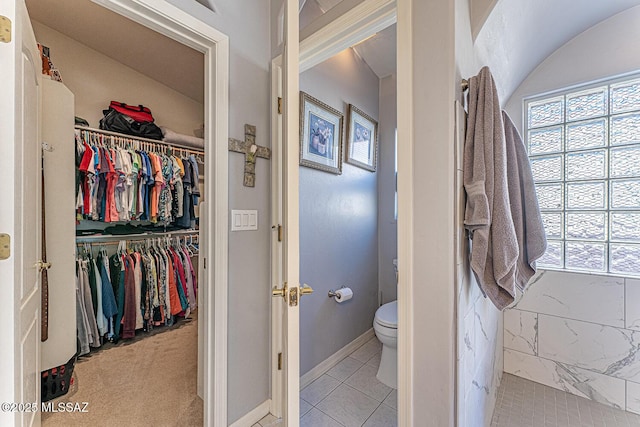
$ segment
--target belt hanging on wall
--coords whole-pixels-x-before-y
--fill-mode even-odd
[[[44,154],[45,150],[50,150],[49,144],[43,144],[41,159],[41,230],[42,234],[41,239],[41,259],[35,266],[40,270],[41,278],[41,341],[43,342],[48,339],[48,300],[49,296],[48,289],[48,270],[51,264],[47,262],[46,247],[46,220],[45,197],[45,181],[44,158]]]

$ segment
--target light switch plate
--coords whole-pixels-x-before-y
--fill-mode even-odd
[[[231,231],[243,231],[258,230],[258,210],[235,210],[235,209],[231,211]]]

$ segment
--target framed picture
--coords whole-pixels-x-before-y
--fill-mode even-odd
[[[342,136],[343,116],[341,112],[327,105],[305,93],[300,92],[300,103],[301,107],[300,120],[301,135],[300,140],[301,145],[300,154],[300,165],[318,169],[340,175],[342,171]]]
[[[378,127],[378,122],[366,114],[350,103],[348,114],[347,147],[347,162],[370,171],[375,172],[377,163]]]

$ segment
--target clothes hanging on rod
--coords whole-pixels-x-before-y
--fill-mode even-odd
[[[171,238],[157,238],[127,242],[123,240],[119,242],[117,252],[107,257],[106,243],[98,243],[97,257],[93,256],[92,244],[81,244],[77,261],[76,284],[77,304],[76,309],[79,355],[87,354],[91,347],[96,348],[106,341],[116,342],[121,339],[133,338],[138,330],[149,331],[156,327],[173,325],[178,319],[188,317],[197,306],[197,272],[190,259],[197,254],[197,245],[193,244],[193,236]]]
[[[199,184],[199,172],[197,152],[180,148],[176,149],[126,137],[117,137],[90,130],[76,129],[76,202],[77,218],[110,223],[117,222],[144,221],[152,224],[185,228],[195,228],[197,218],[194,207],[200,195]]]

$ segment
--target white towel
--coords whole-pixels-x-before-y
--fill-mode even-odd
[[[489,297],[496,307],[502,310],[514,301],[516,264],[519,254],[519,249],[509,203],[509,192],[507,182],[507,154],[500,106],[494,81],[488,67],[483,67],[478,75],[469,79],[469,91],[468,96],[469,106],[464,153],[464,185],[467,196],[464,224],[472,236],[471,257],[471,266],[477,281],[484,294]]]
[[[540,212],[529,160],[524,143],[509,116],[503,110],[502,114],[505,132],[505,139],[507,154],[507,175],[511,213],[519,248],[519,254],[516,271],[515,283],[521,291],[524,291],[529,280],[536,273],[536,261],[545,253],[547,243],[543,224]]]

